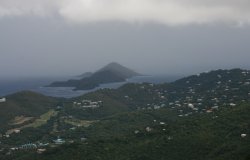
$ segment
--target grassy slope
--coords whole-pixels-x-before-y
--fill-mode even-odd
[[[49,97],[36,93],[28,91],[25,91],[7,96],[7,102],[3,103],[0,103],[0,120],[1,122],[0,127],[2,131],[12,119],[13,120],[16,116],[21,116],[21,115],[29,117],[38,117],[42,114],[46,113],[49,109],[53,108],[58,102],[58,100],[54,98]]]

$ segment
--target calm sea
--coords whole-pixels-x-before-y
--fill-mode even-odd
[[[140,83],[145,82],[158,84],[161,83],[171,82],[179,78],[181,78],[177,76],[139,76],[127,80],[126,82],[116,83],[103,84],[99,86],[99,87],[92,90],[76,91],[73,90],[73,88],[67,87],[42,87],[51,83],[52,82],[60,80],[66,80],[61,78],[60,79],[56,78],[29,79],[15,80],[0,80],[0,96],[5,96],[16,92],[25,90],[29,90],[41,93],[48,96],[57,97],[62,97],[69,98],[79,96],[87,93],[92,92],[101,88],[117,88],[125,84],[126,83]]]

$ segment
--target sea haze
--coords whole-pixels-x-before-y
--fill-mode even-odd
[[[70,78],[39,78],[41,79],[36,78],[24,79],[20,80],[16,79],[6,80],[1,80],[0,83],[0,96],[4,96],[17,92],[24,90],[30,90],[36,92],[41,93],[48,96],[69,98],[79,96],[83,94],[84,94],[95,91],[102,88],[112,88],[114,89],[119,87],[127,83],[141,83],[145,82],[158,84],[161,83],[171,82],[181,77],[179,76],[173,76],[159,75],[157,76],[142,76],[134,77],[129,79],[128,78],[126,82],[108,83],[110,84],[102,84],[98,87],[94,89],[90,90],[80,90],[76,91],[72,90],[75,88],[67,87],[43,87],[54,81],[59,80],[65,80]]]
[[[47,84],[59,78],[58,77],[56,78],[23,78],[19,79],[15,78],[4,79],[0,80],[0,96],[4,96],[10,94],[24,90],[32,90],[38,88]],[[63,79],[65,78],[61,78],[59,79]]]

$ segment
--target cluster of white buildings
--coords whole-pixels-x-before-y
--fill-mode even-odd
[[[173,87],[166,85],[166,87],[143,83],[137,88],[134,90],[140,94],[146,94],[151,95],[140,100],[145,102],[135,106],[139,110],[155,110],[160,109],[164,107],[172,108],[170,109],[179,111],[182,110],[180,116],[188,116],[194,113],[209,113],[213,112],[217,110],[221,107],[236,107],[238,103],[250,101],[250,92],[245,89],[241,88],[250,87],[250,72],[246,71],[242,71],[243,78],[235,79],[227,79],[229,75],[221,74],[217,74],[215,79],[212,81],[201,81],[199,82],[191,79],[183,82],[185,83],[183,87]],[[126,101],[132,101],[137,98],[135,98],[130,95],[125,95],[124,97]],[[228,71],[226,74],[234,74]],[[196,75],[199,77],[200,75]]]
[[[77,106],[83,108],[97,108],[101,107],[101,106],[103,102],[101,101],[97,101],[87,100],[83,100],[80,102],[75,102],[77,101],[73,102],[73,106]]]

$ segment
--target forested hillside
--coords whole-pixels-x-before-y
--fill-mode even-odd
[[[25,127],[21,127],[20,132],[11,134],[9,138],[4,133],[1,139],[1,158],[8,160],[63,160],[69,159],[73,160],[84,159],[95,160],[99,159],[136,160],[153,160],[157,159],[168,160],[183,160],[192,159],[219,160],[223,159],[232,160],[246,160],[250,159],[250,155],[248,151],[250,147],[250,115],[250,74],[248,70],[234,69],[232,70],[218,70],[200,74],[184,78],[171,83],[159,84],[159,85],[147,83],[133,84],[127,84],[118,89],[104,89],[78,97],[70,99],[52,99],[48,97],[39,99],[34,93],[30,93],[33,98],[27,100],[23,106],[29,106],[29,104],[38,103],[37,114],[41,116],[36,120],[29,122],[25,122]],[[11,99],[16,102],[21,102],[28,93],[24,92],[6,98]],[[22,145],[34,146],[23,149]],[[27,112],[34,111],[28,108]],[[18,95],[23,95],[21,99]],[[33,101],[34,97],[38,100]]]

